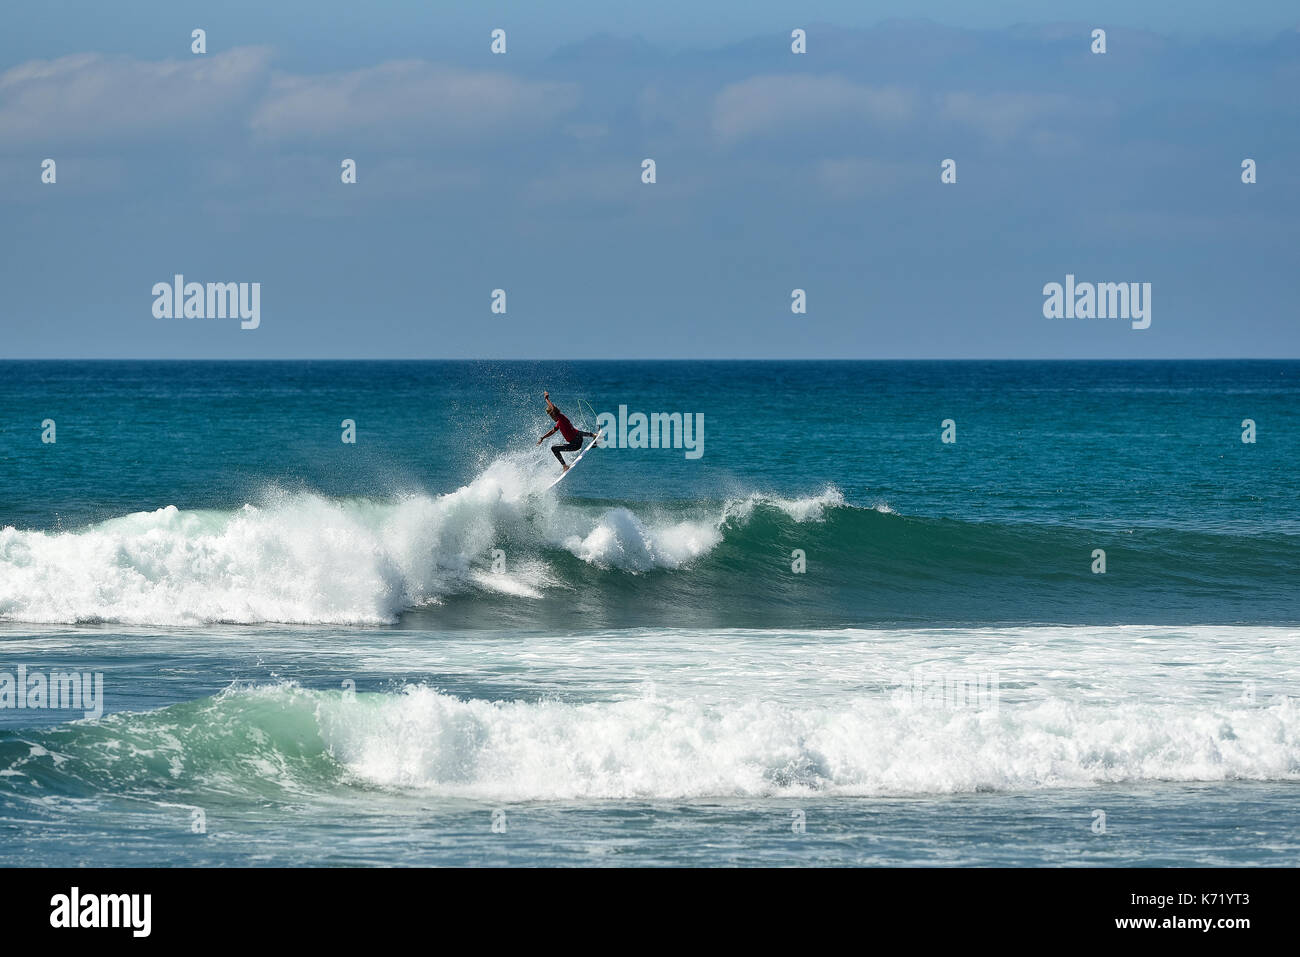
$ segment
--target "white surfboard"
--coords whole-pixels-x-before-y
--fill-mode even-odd
[[[581,450],[577,456],[569,465],[569,469],[562,471],[560,475],[547,487],[548,490],[555,487],[564,477],[568,475],[581,460],[599,441],[603,433],[598,433],[591,443]]]

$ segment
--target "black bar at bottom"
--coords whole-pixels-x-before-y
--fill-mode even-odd
[[[435,933],[427,942],[440,950],[448,930],[456,928],[499,948],[503,937],[540,947],[572,945],[575,937],[610,951],[659,937],[688,945],[694,926],[710,936],[757,935],[772,945],[785,938],[804,948],[822,934],[847,932],[862,943],[896,933],[918,943],[1031,940],[1046,946],[1128,938],[1145,943],[1261,943],[1293,936],[1295,872],[1288,869],[774,870],[104,869],[13,869],[0,871],[0,905],[7,944],[39,937],[168,942],[213,941],[212,932],[249,931],[260,947],[277,942],[376,945],[376,935]]]

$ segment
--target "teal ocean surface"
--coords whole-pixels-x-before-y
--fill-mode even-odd
[[[0,864],[1294,864],[1300,844],[1300,488],[1300,362],[0,362]],[[556,487],[542,389],[584,430],[606,413],[624,424]],[[103,699],[62,708],[32,688],[53,674],[100,675]],[[656,447],[635,448],[635,414],[670,418]]]

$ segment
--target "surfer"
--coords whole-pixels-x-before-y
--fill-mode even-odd
[[[583,437],[597,438],[596,434],[577,429],[550,399],[548,390],[543,395],[547,406],[546,412],[556,424],[553,428],[542,436],[536,444],[539,445],[549,437],[559,431],[567,444],[555,444],[550,447],[566,473],[570,466],[565,462],[561,452],[573,452],[581,450]]]

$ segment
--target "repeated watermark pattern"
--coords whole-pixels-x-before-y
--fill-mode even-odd
[[[66,710],[81,711],[87,720],[102,717],[104,711],[103,672],[29,671],[26,665],[20,665],[13,671],[0,671],[0,709],[53,710]]]

